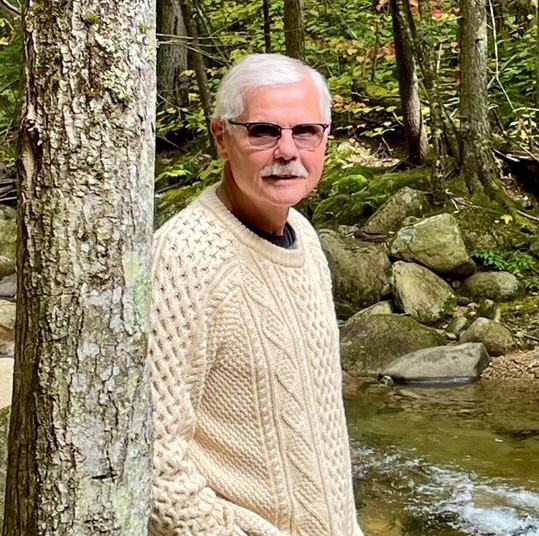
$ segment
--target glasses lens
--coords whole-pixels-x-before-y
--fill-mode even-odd
[[[271,146],[275,145],[281,134],[281,130],[279,126],[267,123],[258,123],[249,125],[248,132],[250,141],[253,145],[261,147],[266,146]]]
[[[322,140],[324,132],[324,126],[320,124],[301,124],[293,127],[292,132],[293,137],[298,147],[310,148],[314,148],[319,146]]]

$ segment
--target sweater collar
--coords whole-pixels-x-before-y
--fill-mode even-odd
[[[290,210],[288,221],[293,228],[296,234],[296,241],[293,248],[288,249],[278,246],[259,236],[247,227],[235,216],[230,211],[222,202],[216,194],[218,183],[207,188],[198,199],[198,202],[204,206],[208,211],[212,215],[228,230],[233,234],[238,241],[261,256],[275,263],[285,266],[293,266],[298,267],[303,265],[305,261],[305,254],[303,237],[300,229],[301,223],[300,216],[294,208]]]

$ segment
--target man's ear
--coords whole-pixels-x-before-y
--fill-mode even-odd
[[[228,157],[227,151],[224,144],[225,128],[224,121],[217,119],[212,119],[210,125],[211,132],[213,136],[218,153],[218,154],[221,159],[227,161]]]

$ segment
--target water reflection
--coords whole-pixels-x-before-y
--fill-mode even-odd
[[[357,397],[347,403],[353,447],[354,470],[362,525],[367,536],[539,536],[539,394],[532,390],[526,391],[505,390],[482,384],[448,388],[416,388],[391,389],[367,384]]]

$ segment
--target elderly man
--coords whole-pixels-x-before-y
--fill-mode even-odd
[[[362,536],[354,507],[348,439],[342,400],[338,337],[328,266],[313,227],[292,207],[310,193],[320,180],[330,121],[330,95],[322,76],[299,61],[279,55],[250,55],[235,65],[223,79],[211,127],[220,156],[224,161],[224,179],[165,224],[156,234],[153,273],[153,315],[150,347],[155,415],[154,494],[149,534],[157,536]]]

